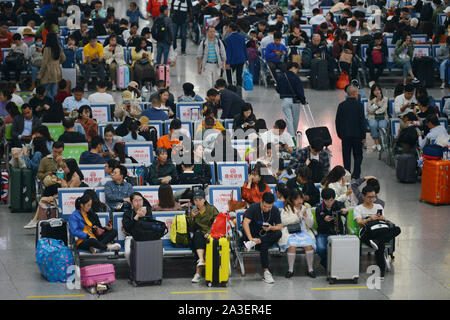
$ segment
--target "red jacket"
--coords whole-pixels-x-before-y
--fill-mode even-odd
[[[241,189],[242,199],[246,201],[250,204],[258,202],[261,202],[263,194],[266,192],[271,192],[271,190],[267,184],[265,184],[266,187],[264,191],[262,192],[259,191],[259,188],[257,184],[252,183],[252,185],[251,189],[246,188],[248,183],[247,183],[246,181]]]
[[[168,5],[167,0],[149,0],[148,3],[147,8],[147,12],[150,13],[153,18],[155,18],[159,17],[160,13],[160,11],[159,10],[162,5]]]

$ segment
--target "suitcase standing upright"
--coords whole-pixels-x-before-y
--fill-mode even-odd
[[[123,66],[119,66],[117,67],[116,86],[119,89],[123,89],[127,88],[130,81],[129,74],[129,70],[128,66],[124,65]]]
[[[435,63],[433,58],[431,57],[417,57],[419,58],[414,58],[413,61],[412,65],[414,76],[415,74],[418,80],[419,80],[421,85],[426,87],[429,88],[433,87],[434,63]]]
[[[205,273],[205,279],[206,283],[209,287],[214,286],[219,286],[226,287],[228,282],[229,276],[229,268],[230,258],[229,254],[230,248],[229,242],[227,238],[223,237],[219,239],[213,239],[210,235],[207,241],[206,250]]]
[[[329,283],[332,284],[337,280],[353,280],[354,283],[358,283],[359,275],[360,253],[360,241],[358,237],[354,235],[339,235],[335,236],[329,236],[327,245],[328,263],[327,275]]]
[[[28,169],[22,169],[11,167],[10,170],[10,182],[9,184],[10,188],[9,192],[10,198],[10,206],[11,212],[32,212],[32,185],[34,184],[32,170]]]
[[[131,242],[130,263],[130,273],[129,280],[132,285],[135,286],[147,284],[157,284],[161,286],[163,274],[163,249],[162,240],[144,241],[136,241],[132,238]]]
[[[329,82],[328,65],[327,60],[323,59],[317,60],[318,59],[313,59],[311,63],[310,75],[311,79],[311,85],[313,89],[320,90],[328,90],[329,88]]]
[[[442,160],[425,160],[422,171],[421,191],[421,195],[420,200],[432,203],[436,205],[441,204],[450,204],[450,187],[449,183],[450,177],[450,161]]]
[[[400,182],[407,183],[415,183],[417,180],[417,163],[415,155],[408,153],[404,153],[406,154],[401,154],[397,156],[396,169],[396,174],[397,178]]]
[[[58,240],[62,240],[67,247],[68,243],[69,235],[69,230],[68,225],[66,221],[60,218],[53,218],[55,219],[44,220],[38,221],[36,228],[36,245],[41,238],[49,238]]]
[[[157,65],[156,68],[156,80],[162,80],[166,82],[166,87],[169,87],[170,85],[170,66],[168,65]]]

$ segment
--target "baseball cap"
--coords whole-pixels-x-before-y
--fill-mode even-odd
[[[195,191],[193,197],[193,199],[200,198],[200,199],[204,199],[205,197],[205,192],[203,190],[199,189],[198,189],[196,190]]]
[[[139,86],[137,82],[133,81],[131,81],[130,83],[129,81],[128,87],[134,88],[135,89],[139,89]]]
[[[32,35],[34,36],[35,34],[31,28],[27,27],[26,29],[25,27],[22,33],[23,36],[28,35]]]
[[[132,93],[130,91],[126,90],[122,93],[122,99],[124,104],[128,104],[131,103],[132,97]]]

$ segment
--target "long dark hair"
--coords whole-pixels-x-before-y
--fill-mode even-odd
[[[147,43],[146,39],[144,37],[140,37],[136,39],[134,45],[135,43],[135,51],[138,52],[143,49],[141,46],[142,41],[145,41]],[[145,48],[145,51],[147,51],[147,45]]]
[[[321,184],[325,187],[329,187],[327,186],[331,183],[334,183],[340,180],[346,173],[344,167],[337,165],[330,171],[326,177],[325,176],[321,182]]]
[[[129,124],[128,128],[127,128],[129,132],[131,132],[132,137],[135,141],[138,137],[138,133],[137,132],[139,128],[139,122],[137,121],[131,121]]]
[[[88,105],[85,105],[81,106],[78,110],[78,114],[79,114],[78,118],[81,119],[82,119],[82,114],[86,109],[89,110],[90,114],[90,116],[88,116],[92,119],[93,118],[92,111],[91,107]]]
[[[123,143],[116,143],[113,148],[113,151],[118,155],[120,163],[122,164],[125,163],[126,157],[125,148],[125,144]]]
[[[55,60],[59,60],[61,48],[58,42],[57,36],[56,33],[55,33],[49,32],[51,33],[48,33],[46,40],[45,48],[49,47],[51,49],[52,57]]]
[[[259,192],[263,192],[266,188],[266,184],[263,181],[263,177],[261,173],[261,169],[265,166],[259,162],[255,164],[254,168],[249,170],[249,174],[255,173],[259,175],[260,177],[260,181],[258,182],[258,186]]]
[[[70,181],[73,176],[74,173],[76,172],[80,178],[81,182],[82,181],[84,180],[84,176],[79,168],[77,163],[75,159],[72,158],[66,159],[65,162],[68,168],[69,168],[69,172],[66,177],[66,181]]]
[[[50,134],[48,127],[44,125],[41,125],[32,130],[32,134],[37,133],[41,134],[47,141],[54,141]]]
[[[151,207],[151,205],[145,197],[139,192],[133,192],[130,196],[131,203],[135,197],[138,196],[142,198],[143,200],[143,206],[146,207],[147,207],[147,214],[149,213],[149,209],[151,214],[152,205]]]
[[[8,102],[5,107],[6,111],[10,114],[10,116],[14,119],[15,116],[20,115],[20,113],[17,106],[14,102]]]
[[[84,192],[83,196],[85,195],[89,196],[92,201],[92,205],[91,210],[93,213],[102,212],[106,211],[106,205],[100,201],[95,190],[91,189],[89,189]]]
[[[284,207],[286,210],[289,206],[291,210],[294,211],[294,200],[295,200],[299,197],[303,198],[303,194],[301,190],[297,188],[290,190],[288,197],[285,200],[284,205]]]
[[[42,156],[42,158],[47,156],[49,153],[46,142],[46,139],[42,137],[37,137],[33,139],[33,141],[34,153],[39,152],[41,152]]]
[[[374,84],[371,88],[370,96],[370,100],[372,100],[377,97],[374,94],[375,89],[379,89],[382,96],[383,98],[384,96],[382,90],[382,89],[379,84]]]
[[[159,207],[163,208],[172,208],[175,206],[175,202],[173,194],[173,190],[169,184],[165,183],[161,184],[158,190]]]
[[[84,193],[83,195],[75,200],[75,207],[78,212],[81,208],[82,203],[84,206],[87,203],[91,200],[92,200],[89,194]]]

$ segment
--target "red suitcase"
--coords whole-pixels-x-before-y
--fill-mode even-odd
[[[157,65],[156,68],[156,80],[162,80],[166,82],[166,88],[170,86],[170,66],[168,65]]]
[[[432,203],[436,205],[441,204],[450,204],[450,188],[449,181],[450,161],[444,160],[425,160],[422,171],[421,195],[420,200]]]

